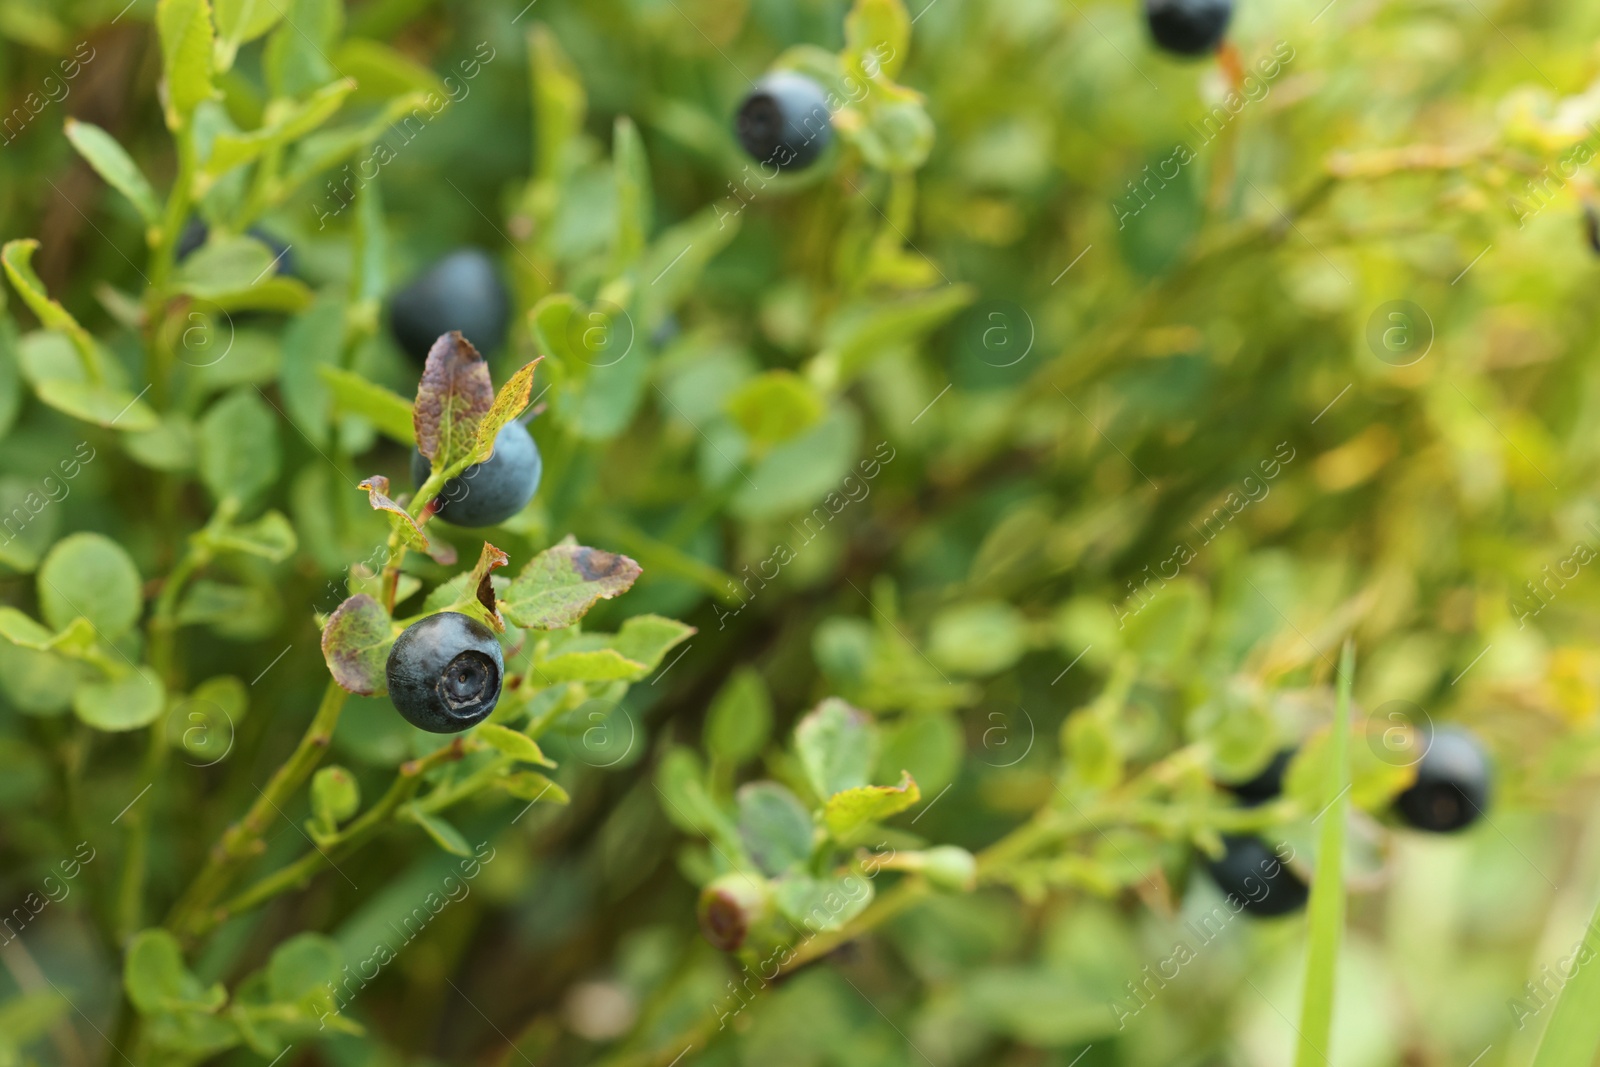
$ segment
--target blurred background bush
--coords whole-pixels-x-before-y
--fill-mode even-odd
[[[1179,61],[1152,48],[1136,5],[1052,0],[738,0],[214,0],[215,7],[146,0],[0,1],[0,236],[40,242],[7,249],[12,284],[0,330],[0,599],[43,627],[8,621],[0,666],[0,1063],[1019,1065],[1285,1064],[1294,1041],[1306,940],[1304,915],[1193,932],[1223,899],[1195,861],[1239,812],[1219,789],[1327,727],[1340,640],[1356,640],[1350,898],[1329,1061],[1345,1065],[1523,1064],[1575,964],[1600,871],[1590,800],[1599,691],[1596,462],[1594,146],[1600,141],[1600,8],[1526,3],[1241,2],[1223,60]],[[410,490],[406,412],[359,382],[411,397],[420,369],[385,326],[393,295],[441,256],[482,248],[510,289],[509,335],[487,351],[497,384],[538,354],[531,428],[546,462],[535,503],[487,536],[520,566],[565,535],[639,560],[638,585],[583,621],[595,633],[651,612],[698,628],[628,691],[586,679],[529,699],[565,805],[472,799],[441,825],[400,825],[204,933],[144,940],[295,746],[328,683],[317,632],[346,595],[371,590],[390,530],[354,485],[374,473]],[[886,867],[866,935],[774,982],[706,943],[695,923],[699,888],[736,864],[716,842],[740,782],[775,777],[806,796],[790,729],[829,695],[871,713],[879,785],[911,772],[921,795],[871,846],[956,845],[980,855],[979,884],[890,899],[884,887],[933,879]],[[773,64],[862,75],[872,89],[834,114],[841,137],[811,169],[772,177],[741,153],[731,117]],[[1451,721],[1473,728],[1497,764],[1490,818],[1448,838],[1405,831],[1386,810],[1410,770],[1385,737]],[[382,696],[347,704],[326,754],[369,802],[440,741],[407,727]],[[262,828],[246,885],[317,849],[303,822],[351,817],[342,779],[320,778]],[[407,556],[400,601],[469,568],[481,540],[430,525],[462,563]],[[1311,855],[1318,786],[1292,784],[1272,832]],[[1084,820],[1031,854],[984,852],[1015,830],[1076,811]]]

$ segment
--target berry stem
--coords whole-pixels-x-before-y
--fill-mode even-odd
[[[243,863],[264,849],[262,833],[319,763],[329,745],[348,693],[330,678],[315,715],[289,758],[278,768],[247,813],[225,831],[209,851],[208,860],[166,920],[165,927],[180,934],[195,934],[213,925],[204,914],[225,889]]]
[[[302,886],[324,866],[336,863],[356,850],[392,820],[395,813],[415,795],[426,772],[441,765],[461,759],[466,751],[460,737],[451,743],[422,758],[402,764],[396,777],[378,803],[351,823],[343,830],[288,865],[261,879],[208,913],[197,916],[192,925],[195,936],[202,935],[217,925],[282,893]]]

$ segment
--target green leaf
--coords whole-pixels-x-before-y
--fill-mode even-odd
[[[130,673],[104,682],[84,682],[73,693],[73,709],[79,720],[94,728],[105,731],[126,731],[146,726],[155,721],[163,712],[166,700],[164,687],[157,672],[150,667],[142,666]]]
[[[362,695],[380,695],[386,691],[386,663],[395,639],[394,627],[387,611],[372,597],[361,594],[344,600],[329,619],[322,634],[321,645],[325,661],[334,680],[348,691]]]
[[[798,928],[808,933],[824,932],[840,929],[863,912],[874,896],[872,881],[858,874],[820,879],[795,872],[772,882],[774,898],[780,913]]]
[[[810,814],[792,792],[776,782],[759,781],[743,785],[737,792],[739,834],[747,852],[766,875],[775,877],[803,864],[809,859],[813,845],[813,825]]]
[[[446,852],[459,856],[471,856],[473,852],[467,841],[453,825],[439,817],[425,812],[414,803],[403,808],[401,812],[404,818],[417,824]]]
[[[643,666],[645,675],[658,667],[668,652],[697,632],[695,628],[675,620],[651,614],[633,616],[625,621],[619,631],[611,640],[611,647],[630,660]]]
[[[0,263],[13,286],[46,330],[53,330],[65,334],[79,354],[85,370],[96,378],[103,373],[103,359],[92,337],[60,303],[50,298],[43,284],[31,266],[31,257],[40,244],[35,238],[7,241],[0,249]]]
[[[771,733],[773,713],[771,697],[759,672],[751,666],[742,665],[735,670],[711,704],[704,729],[704,745],[709,755],[734,767],[740,766],[760,753]]]
[[[409,93],[433,93],[440,97],[450,96],[448,86],[432,69],[401,52],[379,41],[365,38],[352,38],[344,41],[332,58],[335,68],[359,85],[359,95],[362,99],[383,100]]]
[[[1125,764],[1124,755],[1115,730],[1100,707],[1096,706],[1071,713],[1061,728],[1062,747],[1066,758],[1065,782],[1071,790],[1090,792],[1107,790],[1119,783],[1123,777]]]
[[[209,299],[224,295],[239,294],[247,291],[267,278],[274,271],[275,255],[267,245],[255,238],[243,235],[215,237],[186,258],[177,271],[175,281],[180,290],[191,295]]]
[[[876,761],[878,745],[877,727],[866,714],[837,698],[828,698],[801,719],[795,730],[796,749],[808,780],[819,798],[824,801],[843,791],[866,785]]]
[[[217,501],[231,498],[247,504],[272,486],[278,478],[280,461],[277,415],[260,396],[254,387],[240,387],[213,404],[202,418],[198,427],[201,446],[199,464],[201,481]]]
[[[240,45],[257,38],[269,31],[282,19],[284,0],[214,0],[214,18],[218,36],[216,65],[221,71],[229,69]]]
[[[1027,621],[1013,606],[1000,601],[981,601],[951,606],[940,611],[930,625],[928,649],[929,656],[944,669],[961,674],[976,676],[995,674],[1012,667],[1026,650],[1028,641]]]
[[[739,518],[755,520],[778,517],[810,510],[810,514],[800,521],[810,523],[812,515],[823,525],[853,503],[842,480],[853,470],[860,453],[860,418],[852,408],[838,405],[808,431],[773,447],[745,478],[733,474],[740,484],[730,510]]]
[[[849,72],[853,77],[871,76],[879,72],[892,79],[902,67],[908,54],[911,35],[911,20],[901,0],[857,0],[845,18],[846,58],[853,68]]]
[[[569,537],[535,557],[511,583],[504,598],[504,615],[520,627],[543,630],[559,629],[575,623],[601,599],[613,598],[628,590],[640,574],[639,565],[628,557],[578,545],[573,538]]]
[[[263,61],[270,95],[282,98],[297,98],[313,92],[333,80],[335,73],[329,58],[335,47],[343,26],[343,0],[269,0],[284,10],[284,19],[269,35]]]
[[[651,225],[651,192],[649,166],[642,140],[634,123],[626,116],[619,116],[614,123],[613,154],[613,169],[617,200],[616,211],[616,229],[612,247],[611,270],[614,275],[621,273],[642,254]]]
[[[476,447],[478,426],[493,408],[496,399],[487,365],[474,347],[456,330],[438,339],[428,354],[414,406],[414,424],[418,446],[423,455],[431,460],[436,470],[468,462]]]
[[[170,472],[187,472],[193,469],[197,452],[194,423],[181,413],[168,413],[153,429],[124,434],[122,444],[129,455],[142,465],[154,470]]]
[[[244,586],[202,578],[191,581],[184,593],[176,614],[176,620],[180,626],[198,625],[208,627],[221,636],[240,641],[258,640],[275,630],[281,620],[282,604],[273,586],[258,581]]]
[[[846,382],[875,357],[895,347],[913,343],[943,324],[975,299],[976,292],[967,285],[952,285],[921,294],[849,309],[831,321],[827,332],[828,350],[816,358],[819,365],[830,366],[838,382]]]
[[[204,985],[188,969],[184,963],[181,948],[176,938],[165,930],[151,929],[137,933],[127,945],[123,973],[124,987],[130,1001],[144,1015],[184,1010],[211,1013],[221,1008],[226,1001],[226,992],[220,984]]]
[[[157,6],[156,21],[162,49],[167,123],[169,129],[177,130],[187,125],[197,106],[214,95],[213,82],[214,45],[211,12],[209,0],[160,0]]]
[[[100,426],[131,432],[149,431],[160,427],[160,420],[156,412],[133,394],[124,390],[94,383],[58,378],[40,382],[34,387],[39,399],[47,405],[72,417]]]
[[[630,659],[610,647],[571,651],[566,651],[536,663],[536,675],[544,685],[556,685],[573,681],[593,682],[635,680],[647,674],[649,669],[646,665]]]
[[[1416,765],[1386,759],[1379,746],[1364,744],[1349,746],[1347,740],[1342,744],[1331,729],[1325,728],[1316,732],[1301,745],[1284,775],[1284,793],[1298,801],[1303,809],[1314,815],[1326,802],[1328,780],[1337,775],[1349,784],[1348,799],[1352,805],[1366,811],[1379,812],[1387,808],[1396,795],[1412,784],[1416,774]],[[1341,775],[1336,765],[1341,758],[1347,766]]]
[[[52,486],[15,477],[0,477],[0,530],[6,535],[0,538],[0,562],[20,573],[30,573],[34,571],[47,548],[54,540],[61,516],[51,497]]]
[[[525,409],[529,401],[535,368],[542,356],[522,366],[506,383],[496,395],[492,405],[478,426],[473,457],[473,463],[485,462],[492,456],[496,439],[501,429]]]
[[[837,839],[848,840],[866,825],[877,822],[908,809],[920,799],[920,790],[908,771],[902,771],[900,783],[895,786],[861,786],[837,793],[828,799],[824,811],[824,820],[830,832]]]
[[[69,1001],[59,992],[48,989],[42,991],[23,994],[0,1005],[0,1049],[7,1040],[17,1045],[25,1045],[45,1035],[72,1011]],[[20,1067],[23,1061],[19,1058],[13,1062]]]
[[[305,932],[288,939],[275,949],[267,967],[267,991],[272,1001],[281,1004],[317,1004],[330,995],[329,985],[338,981],[345,963],[343,954],[335,941],[320,934]]]
[[[893,98],[876,101],[868,110],[866,123],[855,131],[853,140],[870,166],[899,175],[906,175],[923,165],[931,152],[935,138],[935,126],[920,100],[913,98]]]
[[[505,755],[517,760],[553,768],[557,765],[545,756],[536,742],[525,734],[494,723],[485,723],[478,727],[473,735]]]
[[[1571,975],[1561,987],[1547,1027],[1536,1050],[1531,1067],[1592,1067],[1600,1053],[1600,1012],[1595,1012],[1595,1004],[1600,1002],[1600,968],[1593,965],[1592,931],[1600,928],[1600,903],[1579,942],[1580,951],[1573,954],[1581,965],[1573,964]]]
[[[46,623],[60,631],[78,617],[83,616],[110,642],[131,630],[142,614],[142,581],[133,560],[117,542],[97,533],[77,533],[57,542],[45,557],[38,573],[38,590],[41,613]]]
[[[363,480],[358,487],[368,492],[370,506],[375,510],[385,513],[392,529],[396,530],[408,547],[427,552],[431,547],[429,539],[409,512],[388,495],[390,488],[387,477],[375,475]]]
[[[533,122],[536,150],[534,154],[535,178],[545,182],[553,181],[560,173],[569,150],[581,133],[586,107],[585,93],[577,71],[545,24],[535,21],[529,34],[529,64],[532,75]]]
[[[148,226],[160,225],[162,209],[148,180],[120,143],[98,126],[68,117],[65,126],[66,138],[103,180],[131,202]]]
[[[563,805],[570,803],[570,797],[567,791],[545,775],[532,771],[520,770],[495,780],[498,787],[512,796],[530,802],[534,802],[542,800]]]
[[[216,765],[232,751],[238,725],[248,711],[248,688],[243,680],[229,675],[219,675],[206,680],[185,696],[175,694],[166,721],[166,734],[169,745],[181,747],[202,766]]]
[[[280,511],[270,510],[250,523],[226,526],[216,531],[205,531],[202,535],[213,548],[220,552],[233,552],[266,559],[272,562],[281,562],[291,557],[298,547],[297,537],[290,521]]]
[[[1332,733],[1333,747],[1322,795],[1317,863],[1308,901],[1309,930],[1305,977],[1295,1067],[1314,1067],[1328,1063],[1332,1026],[1337,965],[1345,918],[1344,858],[1347,816],[1351,790],[1349,752],[1351,687],[1353,682],[1354,644],[1347,639],[1340,658],[1337,701]]]
[[[360,807],[360,795],[359,784],[349,771],[339,765],[320,768],[313,777],[310,789],[311,806],[314,817],[324,830],[331,833],[338,825],[354,816]]]
[[[813,385],[791,371],[779,369],[768,371],[747,381],[731,394],[725,404],[727,412],[752,441],[763,446],[779,443],[799,435],[820,421],[825,411],[823,400]]]
[[[275,101],[269,108],[269,120],[258,129],[243,133],[223,132],[216,137],[202,171],[207,180],[213,180],[235,168],[254,161],[268,151],[281,148],[302,138],[332,117],[356,87],[356,80],[344,78],[317,89],[303,102]],[[278,4],[284,0],[253,0],[259,4]]]
[[[649,282],[638,295],[638,312],[641,322],[653,325],[694,291],[709,264],[738,234],[740,216],[724,218],[725,213],[715,204],[662,232],[651,245],[639,269],[639,277]]]
[[[38,651],[46,651],[52,648],[56,639],[56,634],[30,617],[19,609],[7,606],[0,606],[0,638],[22,648]]]
[[[319,364],[315,371],[329,389],[338,410],[366,418],[382,433],[401,444],[412,445],[416,443],[413,406],[411,401],[349,370],[326,364]]]
[[[684,831],[702,834],[735,857],[744,854],[736,823],[715,801],[705,787],[703,770],[693,749],[678,745],[667,752],[658,769],[656,783],[664,813],[670,821]]]

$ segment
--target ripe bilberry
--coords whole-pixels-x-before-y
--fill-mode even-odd
[[[823,88],[810,78],[797,72],[779,70],[766,75],[743,101],[736,118],[736,132],[741,145],[758,162],[775,166],[779,170],[802,169],[811,165],[832,140],[833,130]]]
[[[542,459],[529,431],[521,422],[514,420],[505,425],[496,436],[494,452],[488,460],[468,467],[459,475],[446,482],[436,499],[436,517],[457,526],[468,527],[490,526],[504,521],[521,511],[533,497],[542,475]],[[419,451],[415,451],[412,460],[412,479],[419,488],[429,476],[431,464]]]
[[[1304,907],[1309,897],[1309,888],[1269,847],[1260,837],[1224,834],[1223,839],[1225,851],[1221,859],[1205,861],[1211,877],[1225,894],[1237,900],[1244,912],[1256,917],[1273,917],[1285,915]]]
[[[492,258],[477,248],[462,248],[440,259],[393,296],[389,316],[391,331],[398,346],[421,365],[439,336],[456,330],[471,338],[478,349],[488,355],[498,350],[506,340],[511,307],[511,298]]]
[[[435,733],[457,733],[478,724],[493,711],[501,691],[503,660],[500,644],[493,632],[469,616],[454,612],[443,612],[423,618],[406,629],[395,642],[387,659],[386,672],[390,699],[404,718],[417,728]]]
[[[1444,726],[1433,731],[1424,755],[1418,763],[1416,781],[1396,798],[1395,807],[1402,819],[1417,829],[1441,833],[1459,830],[1476,821],[1488,806],[1492,771],[1488,755],[1475,735],[1462,727]]]
[[[1192,57],[1205,55],[1217,50],[1223,40],[1233,12],[1233,0],[1145,0],[1145,15],[1151,36],[1159,47],[1178,55]]]

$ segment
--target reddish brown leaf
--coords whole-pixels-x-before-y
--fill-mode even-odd
[[[496,607],[496,598],[492,587],[491,572],[509,563],[509,557],[505,552],[486,542],[483,546],[480,558],[473,571],[469,584],[474,589],[477,600],[484,610],[490,625],[498,632],[504,632],[504,622]]]
[[[414,406],[414,424],[419,450],[437,467],[447,467],[470,456],[475,447],[478,426],[493,407],[495,394],[487,365],[474,347],[456,330],[440,337],[428,354]]]
[[[322,633],[321,646],[326,663],[335,681],[348,691],[362,695],[377,695],[386,691],[386,660],[395,639],[389,613],[371,596],[359,594],[344,601],[329,618]]]

